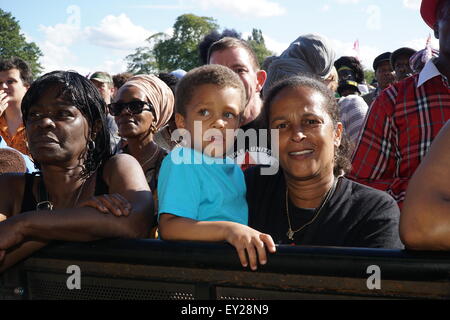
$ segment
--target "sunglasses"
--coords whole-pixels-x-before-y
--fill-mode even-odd
[[[108,105],[108,109],[111,115],[115,116],[119,116],[125,108],[126,109],[133,114],[139,114],[143,112],[144,111],[149,111],[153,113],[154,113],[154,108],[152,104],[147,102],[141,101],[130,101],[132,102],[122,103],[112,103]],[[145,109],[146,106],[150,107],[148,108],[150,109]]]

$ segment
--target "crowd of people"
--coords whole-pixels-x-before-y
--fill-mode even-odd
[[[168,241],[226,241],[235,247],[242,265],[256,271],[259,264],[266,264],[278,245],[299,245],[434,250],[450,250],[450,43],[450,0],[422,0],[421,15],[439,40],[440,51],[428,47],[419,51],[403,48],[381,54],[373,61],[374,83],[366,83],[361,62],[355,57],[337,57],[327,38],[316,34],[301,34],[280,56],[267,58],[261,67],[251,46],[234,31],[208,34],[198,48],[202,67],[157,74],[110,74],[98,71],[87,77],[74,72],[53,71],[34,80],[26,62],[19,58],[0,59],[0,273],[53,241],[89,241],[106,238],[150,238]],[[274,166],[278,169],[268,174],[267,169]]]

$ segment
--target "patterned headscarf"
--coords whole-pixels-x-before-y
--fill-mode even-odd
[[[334,65],[335,53],[333,49],[329,44],[328,40],[324,37],[316,34],[308,34],[299,37],[278,57],[271,62],[268,72],[268,77],[264,87],[264,92],[268,92],[271,87],[277,82],[290,76],[310,74],[315,75],[325,80],[330,74]]]
[[[155,112],[155,125],[157,130],[163,128],[169,121],[174,111],[174,96],[171,89],[161,80],[157,77],[153,75],[136,75],[131,78],[119,89],[119,93],[126,88],[132,86],[136,87],[143,92],[148,102],[154,106]]]

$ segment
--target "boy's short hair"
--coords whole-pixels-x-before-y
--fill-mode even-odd
[[[222,89],[225,88],[234,88],[240,90],[241,97],[240,114],[244,111],[246,103],[246,96],[244,86],[238,75],[230,69],[221,65],[207,65],[193,69],[187,73],[179,82],[176,89],[175,108],[176,112],[186,117],[186,107],[190,102],[196,89],[202,85],[209,85],[207,84],[215,85]]]
[[[21,80],[25,86],[29,86],[33,83],[33,78],[32,71],[28,63],[22,59],[17,57],[10,57],[12,58],[0,59],[0,71],[8,71],[12,69],[16,69],[19,70]]]

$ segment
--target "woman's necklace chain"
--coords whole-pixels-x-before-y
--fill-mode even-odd
[[[141,164],[141,166],[143,169],[145,165],[151,161],[158,155],[160,150],[159,149],[156,145],[156,149],[154,153],[146,160]]]
[[[48,191],[46,191],[47,198],[48,199],[44,201],[40,201],[36,206],[36,210],[47,210],[52,211],[54,207],[53,203],[50,201]],[[78,191],[77,195],[74,202],[73,203],[72,207],[74,207],[77,205],[80,198],[82,192],[86,183],[87,179],[85,179],[82,184]],[[44,183],[42,179],[41,183]]]
[[[335,178],[332,187],[328,190],[324,199],[318,208],[315,209],[315,212],[313,218],[308,222],[298,229],[294,231],[291,224],[289,210],[289,196],[288,194],[289,192],[287,188],[286,193],[286,211],[288,222],[288,226],[289,226],[288,230],[286,234],[289,239],[289,240],[293,241],[294,239],[294,235],[313,223],[317,218],[320,214],[323,208],[327,203],[333,194],[337,184],[338,178]]]

